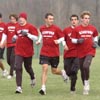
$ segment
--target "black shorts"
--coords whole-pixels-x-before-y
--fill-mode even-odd
[[[41,55],[40,54],[40,59],[39,64],[44,65],[42,64],[47,64],[52,66],[50,67],[57,68],[58,67],[59,61],[59,56],[55,57],[49,57]]]
[[[4,59],[3,55],[4,53],[5,48],[0,48],[0,59]]]

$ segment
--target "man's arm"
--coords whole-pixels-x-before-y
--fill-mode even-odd
[[[39,37],[36,43],[37,45],[41,43],[42,39],[42,36],[40,32],[39,33]]]
[[[34,41],[36,41],[38,38],[39,37],[30,33],[25,32],[27,31],[22,30],[21,32],[22,36],[26,36],[30,39]]]
[[[72,43],[77,44],[82,44],[84,42],[84,38],[78,38],[80,39],[72,38],[71,39]]]
[[[7,35],[4,33],[3,32],[2,38],[0,44],[0,48],[4,48],[7,38]]]
[[[27,33],[27,37],[34,41],[38,40],[38,36],[33,35],[29,33]]]
[[[68,47],[64,39],[64,37],[59,38],[58,40],[54,40],[55,44],[59,44],[62,43],[62,45],[63,45],[65,50],[68,50]]]
[[[93,38],[93,43],[92,47],[95,48],[97,48],[99,44],[98,41],[99,43],[98,38],[98,36],[97,36]]]

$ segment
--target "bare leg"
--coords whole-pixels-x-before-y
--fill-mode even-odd
[[[62,71],[60,69],[56,68],[51,68],[51,70],[53,74],[62,75]]]
[[[41,77],[42,85],[41,90],[39,92],[41,95],[45,95],[46,93],[46,86],[47,76],[48,68],[48,64],[43,64],[42,67],[42,79]]]
[[[0,67],[2,70],[3,72],[5,70],[4,66],[2,62],[2,60],[0,60]]]

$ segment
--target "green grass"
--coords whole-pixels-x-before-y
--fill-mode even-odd
[[[95,58],[94,58],[92,63],[91,66],[90,84],[91,86],[90,94],[87,96],[82,95],[83,89],[83,88],[80,76],[80,72],[79,71],[78,78],[76,88],[76,94],[72,95],[71,95],[69,90],[70,82],[68,84],[64,83],[61,77],[62,76],[59,76],[51,74],[50,67],[49,68],[48,76],[47,87],[47,95],[43,96],[41,96],[38,92],[41,86],[41,67],[38,63],[38,59],[34,59],[33,57],[33,64],[34,72],[36,73],[36,77],[37,81],[36,86],[33,88],[30,87],[30,82],[29,75],[23,69],[23,93],[21,94],[16,94],[14,93],[16,88],[15,78],[8,80],[5,78],[0,77],[0,100],[100,100],[100,87],[99,89],[100,81],[100,73],[99,75],[100,69],[100,49],[97,49],[97,54]],[[58,66],[62,66],[58,68],[62,69],[63,67],[63,61],[61,56],[61,58],[60,65]],[[5,60],[3,61],[7,69],[9,69],[9,68]],[[1,69],[0,72],[1,74]]]

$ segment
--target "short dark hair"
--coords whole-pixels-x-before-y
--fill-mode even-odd
[[[0,12],[0,18],[2,18],[2,14]]]
[[[70,21],[72,17],[76,17],[78,21],[79,19],[78,15],[74,14],[70,16]]]
[[[48,16],[55,16],[51,13],[46,13],[45,16],[45,18],[48,18]]]
[[[13,17],[17,20],[16,21],[18,20],[18,16],[15,14],[10,14],[9,17],[10,20],[12,16]]]

